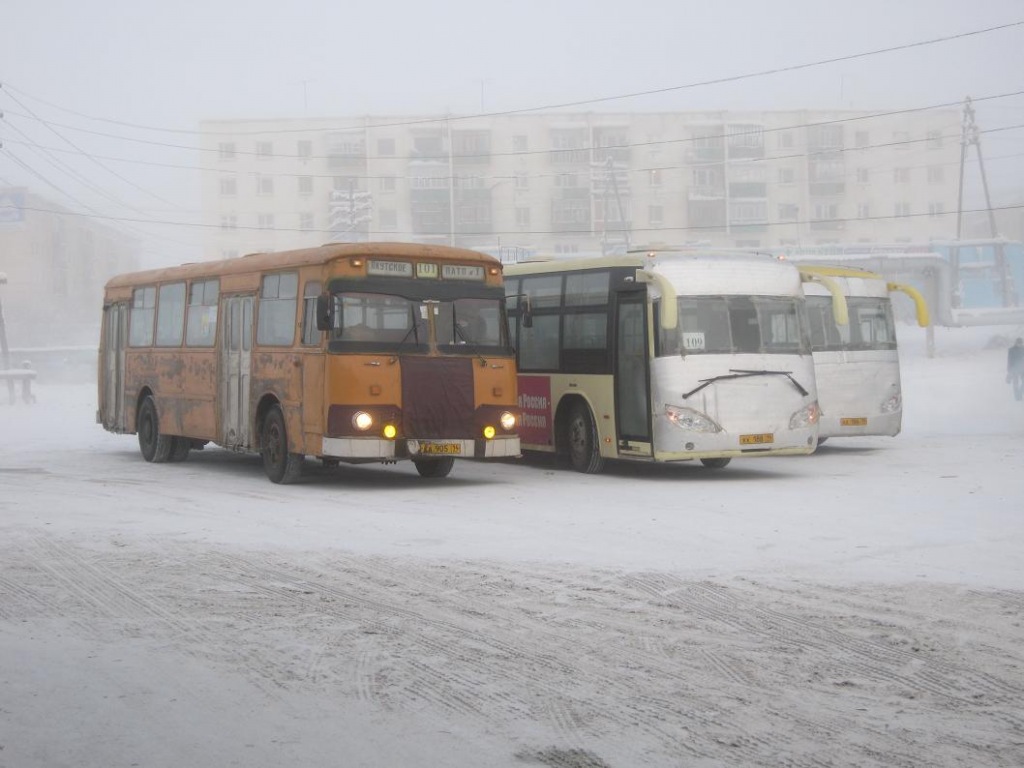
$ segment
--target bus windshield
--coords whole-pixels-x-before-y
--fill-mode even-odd
[[[660,331],[659,355],[724,354],[750,353],[773,354],[807,354],[810,350],[804,308],[800,299],[793,297],[755,296],[721,296],[717,297],[678,297],[678,328]]]
[[[847,297],[849,324],[845,326],[836,325],[833,315],[831,296],[807,296],[807,309],[810,323],[812,350],[817,351],[878,350],[895,350],[897,346],[891,303],[887,297]]]
[[[350,342],[405,346],[425,346],[431,342],[429,317],[433,314],[436,343],[442,352],[458,353],[481,347],[508,349],[506,327],[502,321],[501,300],[486,298],[464,298],[451,300],[411,299],[403,296],[375,293],[344,292],[334,295],[334,325],[330,337],[331,342]]]

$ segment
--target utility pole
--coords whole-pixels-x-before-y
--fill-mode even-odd
[[[1016,306],[1015,293],[1005,256],[1004,248],[999,238],[980,142],[980,132],[975,120],[975,111],[969,95],[965,100],[962,125],[958,191],[956,243],[952,249],[951,258],[953,270],[953,279],[959,281],[960,259],[960,241],[962,233],[963,203],[965,171],[968,149],[973,146],[977,154],[991,238],[996,241],[994,245],[996,265],[998,271],[1003,307]]]

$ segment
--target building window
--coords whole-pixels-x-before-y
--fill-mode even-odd
[[[944,166],[929,166],[927,170],[927,179],[929,184],[941,184],[944,180]]]
[[[221,214],[220,227],[223,230],[232,230],[237,229],[237,214]]]
[[[257,195],[262,196],[269,196],[274,194],[274,181],[273,177],[265,176],[257,176]]]
[[[303,196],[309,196],[313,194],[313,176],[297,176],[298,195]]]
[[[788,221],[797,220],[799,213],[799,209],[798,205],[790,203],[778,204],[778,219],[784,221]]]
[[[515,207],[515,221],[517,228],[524,229],[529,227],[531,222],[530,211],[530,207]]]
[[[234,160],[236,157],[236,148],[234,142],[220,142],[218,146],[220,160],[225,161]]]
[[[858,204],[857,215],[859,219],[870,219],[870,205],[867,203]]]
[[[652,187],[661,187],[663,184],[663,175],[661,169],[651,169],[649,172],[649,185]]]
[[[778,180],[780,184],[791,184],[795,182],[795,172],[794,168],[780,168],[778,171]]]
[[[381,192],[388,193],[393,193],[396,189],[396,177],[392,176],[384,176],[379,178],[379,188]]]
[[[379,230],[393,231],[397,229],[398,221],[397,211],[393,209],[388,209],[382,208],[377,213],[377,222]]]
[[[380,138],[377,142],[377,152],[379,157],[390,157],[396,155],[396,142],[395,138]]]
[[[514,187],[517,189],[529,189],[529,176],[524,172],[516,172],[514,178]]]
[[[869,183],[869,169],[864,167],[856,168],[856,179],[858,183]]]
[[[933,202],[929,204],[929,216],[935,218],[942,216],[945,212],[945,206],[943,202]]]
[[[894,168],[894,183],[910,183],[910,168]]]
[[[930,149],[938,149],[943,147],[943,133],[939,130],[929,130],[927,133],[927,147]]]
[[[300,140],[297,144],[297,153],[300,158],[307,159],[311,157],[312,153],[312,142],[309,140]]]
[[[901,201],[894,204],[894,215],[897,217],[906,217],[911,215],[911,206],[909,201]]]
[[[907,150],[911,147],[909,145],[910,141],[910,134],[906,131],[893,131],[893,144],[895,144],[897,149]]]
[[[839,207],[837,203],[818,203],[814,205],[813,221],[830,221],[838,219],[839,215]]]
[[[257,142],[257,157],[261,159],[269,159],[273,154],[273,146],[272,142]]]
[[[659,205],[651,205],[648,209],[648,214],[649,224],[652,226],[660,226],[663,224],[664,210],[663,206]]]
[[[235,177],[224,177],[220,179],[220,196],[235,196],[237,193],[237,181]]]
[[[528,151],[528,137],[525,135],[514,135],[512,141],[513,152],[522,153]]]
[[[854,136],[856,148],[864,148],[869,146],[870,142],[869,131],[856,131]]]
[[[778,134],[778,147],[783,149],[792,148],[794,145],[794,139],[792,131],[783,131]]]
[[[258,214],[257,221],[259,228],[274,228],[274,213],[262,213]]]
[[[314,214],[310,212],[303,212],[299,214],[299,229],[306,231],[314,229]]]

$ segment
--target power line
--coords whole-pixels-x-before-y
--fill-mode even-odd
[[[580,151],[642,148],[694,142],[699,140],[720,139],[725,140],[754,133],[775,133],[793,130],[828,126],[937,110],[962,106],[962,99],[925,106],[871,113],[814,122],[798,123],[768,128],[760,127],[757,131],[745,130],[680,138],[616,144],[598,147],[587,147],[500,152],[448,154],[416,157],[422,161],[446,161],[450,159],[465,160],[477,158],[516,157],[551,154],[573,151]],[[221,148],[195,147],[123,137],[83,129],[71,128],[102,136],[151,145],[200,152],[221,154]],[[255,152],[233,149],[234,154],[270,159],[309,160],[330,160],[334,155],[291,155]],[[977,97],[972,97],[972,101],[976,103],[1024,95],[1024,90]],[[407,162],[409,158],[378,156],[364,159],[379,162]]]
[[[815,223],[845,223],[927,217],[935,218],[956,215],[956,210],[932,213],[911,213],[888,216],[872,216],[852,218],[810,219],[757,223],[758,227],[794,226]],[[723,231],[725,225],[705,225],[678,227],[650,227],[608,228],[609,232]],[[96,216],[95,218],[140,224],[160,224],[207,229],[224,229],[220,224],[179,222],[175,223],[113,216]],[[332,230],[283,227],[258,227],[244,226],[232,226],[231,231],[286,232],[330,234]],[[517,230],[515,234],[525,236],[578,234],[593,234],[590,229],[585,232],[568,233],[554,230]],[[65,216],[90,217],[90,214],[24,206],[22,210]],[[468,237],[492,237],[499,233],[491,231],[473,232],[431,232],[431,236],[449,236],[453,234]],[[991,211],[1019,210],[1024,209],[1024,204],[993,207]],[[408,231],[386,233],[412,237],[421,236],[425,233]],[[987,208],[963,209],[964,214],[970,213],[987,212]],[[732,226],[745,226],[734,222]]]
[[[1024,25],[1023,20],[985,28],[919,41],[835,57],[736,75],[629,93],[518,109],[478,113],[470,115],[441,117],[368,125],[366,129],[388,128],[413,125],[503,116],[569,108],[626,99],[657,95],[798,71],[815,67],[845,62],[958,40],[1004,30]],[[54,108],[85,118],[139,129],[181,134],[214,133],[155,127],[96,117],[62,107],[32,96],[8,83],[0,83],[0,88],[8,88]],[[271,131],[252,131],[250,135],[306,132],[310,129],[279,129]],[[337,128],[316,129],[329,132]]]

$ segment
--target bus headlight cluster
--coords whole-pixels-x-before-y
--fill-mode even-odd
[[[374,420],[370,414],[364,411],[359,411],[354,414],[352,418],[353,427],[361,431],[367,431],[373,426]]]
[[[898,391],[882,402],[880,409],[882,413],[893,413],[901,410],[902,402],[901,393]]]
[[[503,412],[499,418],[499,422],[502,429],[509,432],[513,430],[516,426],[516,419],[515,415],[509,412]]]
[[[694,409],[666,404],[665,409],[665,416],[671,424],[687,431],[714,433],[721,432],[723,428],[706,415]]]
[[[789,429],[798,429],[810,427],[818,423],[821,413],[818,403],[815,401],[792,414],[789,424]]]

